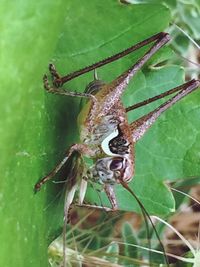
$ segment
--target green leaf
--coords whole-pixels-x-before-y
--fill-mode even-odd
[[[46,193],[34,195],[33,187],[36,182],[47,170],[47,165],[48,158],[52,159],[51,154],[52,136],[50,126],[47,131],[48,120],[48,115],[45,111],[44,94],[42,88],[42,78],[45,68],[54,48],[63,23],[64,15],[66,12],[66,6],[62,0],[54,1],[42,0],[38,2],[22,1],[1,1],[1,31],[0,35],[1,55],[1,69],[0,78],[1,82],[0,101],[0,134],[1,138],[0,147],[1,155],[0,168],[1,172],[0,189],[0,196],[1,200],[0,209],[0,227],[1,231],[0,236],[1,245],[0,256],[0,266],[7,266],[11,267],[18,266],[47,266],[47,247],[48,243],[47,234],[48,224],[45,210],[47,206],[46,199]]]

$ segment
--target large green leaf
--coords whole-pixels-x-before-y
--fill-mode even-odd
[[[0,145],[1,156],[0,165],[1,174],[0,185],[0,240],[1,244],[0,257],[0,266],[25,266],[47,266],[47,230],[48,224],[44,210],[46,206],[46,200],[45,193],[35,196],[33,190],[34,184],[43,173],[47,170],[45,166],[49,157],[51,159],[52,144],[53,136],[49,125],[47,126],[49,120],[45,105],[45,100],[42,85],[42,76],[48,61],[51,56],[58,38],[64,18],[64,13],[66,16],[66,3],[63,7],[64,0],[54,1],[40,0],[38,3],[33,1],[1,1],[1,31],[0,35],[1,55],[1,69],[0,78],[1,82],[0,99],[0,134],[1,138]]]

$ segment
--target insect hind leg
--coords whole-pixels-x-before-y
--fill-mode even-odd
[[[61,76],[59,75],[56,69],[54,64],[50,63],[49,66],[49,71],[51,75],[52,79],[53,85],[58,88],[58,87],[62,86]]]

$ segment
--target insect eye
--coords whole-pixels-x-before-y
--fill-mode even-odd
[[[112,161],[110,165],[110,169],[113,170],[117,170],[122,169],[123,165],[123,159],[121,158],[116,158],[113,160]]]

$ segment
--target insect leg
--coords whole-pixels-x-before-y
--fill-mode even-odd
[[[106,194],[107,194],[112,205],[112,209],[105,207],[101,207],[92,205],[88,205],[82,204],[86,192],[87,186],[87,181],[83,179],[82,179],[80,184],[79,202],[78,206],[83,206],[85,207],[98,209],[99,208],[106,211],[113,211],[117,209],[116,197],[115,196],[114,191],[112,186],[105,186],[105,188]],[[63,267],[66,267],[66,257],[65,253],[66,247],[66,229],[68,221],[68,217],[69,209],[71,205],[76,191],[78,187],[78,185],[76,182],[71,188],[69,192],[67,190],[66,192],[65,199],[64,212],[64,216],[63,235]]]
[[[54,94],[70,96],[77,97],[83,97],[92,99],[93,102],[96,102],[96,98],[92,95],[91,94],[75,92],[71,92],[67,90],[62,89],[55,86],[51,86],[49,83],[47,76],[48,75],[44,75],[43,80],[45,90],[49,93],[53,93]]]
[[[136,109],[149,104],[155,101],[163,98],[167,96],[182,90],[186,88],[195,81],[193,80],[191,80],[181,85],[167,91],[165,91],[165,92],[150,98],[143,101],[135,104],[131,106],[126,108],[126,112],[128,112]]]
[[[107,91],[103,94],[107,96],[102,98],[101,110],[97,111],[100,116],[104,116],[112,107],[119,99],[121,95],[125,89],[130,80],[134,75],[146,62],[152,55],[166,43],[170,40],[169,34],[161,32],[153,36],[134,45],[129,48],[103,60],[82,69],[69,74],[65,76],[61,77],[56,70],[53,64],[49,64],[49,68],[53,81],[53,87],[50,86],[46,75],[44,77],[44,86],[47,91],[51,93],[71,96],[82,97],[90,98],[94,104],[93,107],[97,106],[97,100],[95,96],[90,94],[85,93],[71,92],[63,89],[59,90],[58,87],[62,86],[65,83],[85,73],[98,68],[125,56],[138,49],[150,43],[155,42],[145,55],[133,65],[130,69],[126,71],[112,82],[108,86]]]
[[[112,208],[113,211],[118,209],[118,206],[115,193],[114,190],[113,185],[107,184],[105,184],[104,187],[105,193],[106,193],[111,204]]]
[[[184,83],[181,90],[174,96],[165,102],[157,108],[149,113],[143,116],[130,124],[130,125],[132,132],[133,141],[136,142],[140,139],[151,126],[157,119],[160,115],[174,104],[180,100],[187,95],[191,93],[195,90],[200,86],[200,80],[192,80],[186,88]]]
[[[152,42],[158,40],[164,35],[166,35],[165,33],[161,32],[160,32],[128,48],[114,55],[104,59],[100,61],[88,66],[81,69],[68,74],[66,76],[60,77],[56,71],[55,74],[55,80],[54,80],[57,85],[57,86],[61,86],[65,83],[73,79],[86,73],[96,69],[100,67],[122,58],[127,55]]]
[[[75,196],[76,191],[79,191],[79,202],[83,202],[85,195],[87,187],[87,182],[86,178],[83,174],[85,173],[85,166],[83,161],[82,154],[80,154],[80,149],[79,147],[79,152],[75,154],[75,158],[73,158],[71,169],[69,173],[68,181],[66,185],[65,199],[64,204],[64,213],[63,234],[63,266],[65,267],[66,265],[66,256],[65,252],[66,248],[66,227],[67,229],[69,210],[71,205],[74,199],[74,194]],[[84,149],[86,148],[81,147],[81,151],[83,149],[82,153],[86,153],[88,152]]]
[[[87,188],[87,183],[88,183],[86,179],[84,178],[83,177],[80,184],[79,197],[79,204],[81,205],[83,203]]]
[[[99,94],[106,95],[106,98],[104,97],[101,102],[101,109],[102,110],[98,111],[99,117],[104,116],[107,114],[107,113],[112,107],[114,105],[118,102],[122,94],[125,90],[131,79],[133,77],[155,52],[156,52],[165,44],[170,40],[169,34],[165,33],[160,33],[160,34],[157,39],[157,40],[151,47],[144,55],[143,57],[138,60],[135,64],[126,71],[119,76],[107,86],[104,90],[100,91]]]
[[[108,207],[95,205],[86,204],[82,203],[84,204],[76,204],[76,206],[81,207],[91,208],[101,210],[108,212],[116,211],[117,210],[112,210],[114,209]]]
[[[65,194],[64,215],[63,231],[62,235],[63,241],[63,267],[66,267],[66,252],[65,254],[66,246],[66,229],[68,221],[68,219],[69,209],[71,205],[74,198],[75,193],[78,187],[78,183],[74,184],[70,190],[70,191],[67,190]]]
[[[54,177],[64,165],[68,160],[73,153],[75,151],[80,153],[81,154],[87,155],[89,156],[93,155],[93,151],[90,150],[87,146],[88,145],[80,144],[73,144],[69,149],[66,155],[62,161],[46,176],[39,181],[35,186],[35,191],[39,191],[42,185],[46,183],[46,182]]]
[[[88,208],[92,208],[99,209],[107,211],[116,211],[118,210],[118,206],[117,201],[114,190],[113,185],[105,184],[104,186],[104,190],[107,195],[108,198],[110,202],[112,207],[111,208],[103,206],[99,206],[87,204],[83,204],[82,202],[84,201],[80,201],[80,195],[79,198],[79,202],[78,206],[83,206]],[[80,193],[81,195],[81,191],[80,189]]]

